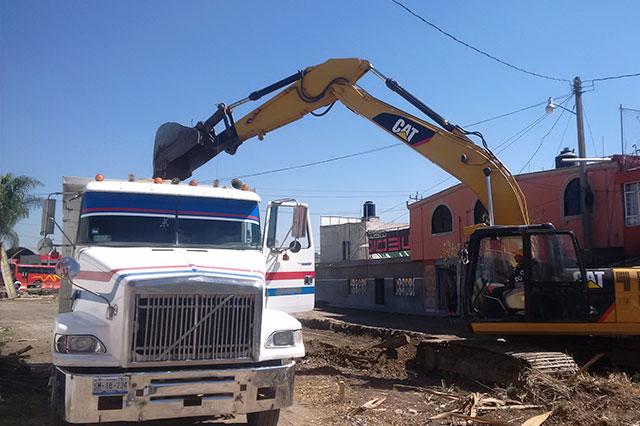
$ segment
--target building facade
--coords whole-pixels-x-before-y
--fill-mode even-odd
[[[375,215],[375,207],[369,202],[364,207],[364,213],[361,218],[349,217],[321,217],[320,236],[320,244],[321,248],[319,261],[316,265],[316,301],[318,305],[327,304],[332,306],[417,314],[438,312],[434,287],[425,286],[424,263],[411,260],[410,233],[409,224],[383,223]]]
[[[562,167],[551,170],[517,175],[516,179],[526,198],[531,223],[553,223],[556,228],[574,231],[582,248],[589,244],[592,248],[595,267],[616,263],[635,263],[640,256],[640,156],[615,156],[609,161],[587,165],[587,174],[590,187],[587,196],[591,231],[586,240],[583,234],[583,217],[580,207],[579,167]],[[428,264],[454,256],[465,241],[464,228],[482,222],[486,219],[486,209],[473,193],[463,185],[459,184],[409,205],[410,215],[410,242],[412,249],[412,259]]]

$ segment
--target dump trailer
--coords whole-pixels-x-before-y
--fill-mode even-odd
[[[307,206],[292,199],[269,202],[262,230],[258,195],[237,180],[230,186],[182,184],[176,180],[150,179],[109,180],[98,174],[95,179],[69,177],[63,179],[63,191],[48,198],[62,195],[62,226],[55,219],[55,202],[47,201],[43,210],[43,234],[51,234],[55,225],[64,231],[63,256],[56,269],[64,277],[60,300],[60,311],[55,320],[53,346],[53,373],[51,381],[51,416],[53,424],[115,422],[194,417],[205,418],[246,414],[249,424],[276,425],[280,409],[292,405],[295,359],[304,356],[301,325],[290,313],[314,308],[314,261]]]

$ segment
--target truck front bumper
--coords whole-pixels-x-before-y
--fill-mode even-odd
[[[129,371],[113,374],[74,373],[64,368],[56,368],[57,382],[64,400],[64,419],[71,423],[88,423],[122,421],[134,422],[147,420],[189,417],[207,417],[240,414],[283,408],[292,405],[295,362],[291,361],[283,365],[247,368],[193,369],[158,371]],[[127,390],[118,395],[95,395],[94,380],[117,378],[128,381]]]

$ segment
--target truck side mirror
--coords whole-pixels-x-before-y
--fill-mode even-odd
[[[58,261],[55,267],[56,274],[60,276],[68,279],[72,279],[79,274],[81,267],[77,260],[72,257],[66,256]]]
[[[56,204],[56,200],[51,198],[43,200],[42,205],[42,210],[41,229],[40,234],[44,236],[51,235],[54,233],[55,212]]]
[[[293,253],[297,253],[301,250],[302,246],[299,240],[293,240],[289,245],[289,250]]]
[[[297,239],[306,237],[307,223],[307,207],[303,205],[296,205],[293,212],[292,235],[293,238]]]

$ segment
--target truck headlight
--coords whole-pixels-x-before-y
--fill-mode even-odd
[[[271,334],[265,343],[265,347],[270,348],[292,347],[302,343],[302,330],[285,330],[283,331],[278,331]]]
[[[55,351],[61,353],[84,353],[88,354],[93,353],[105,353],[106,349],[100,340],[94,336],[90,335],[67,335],[55,334]]]

